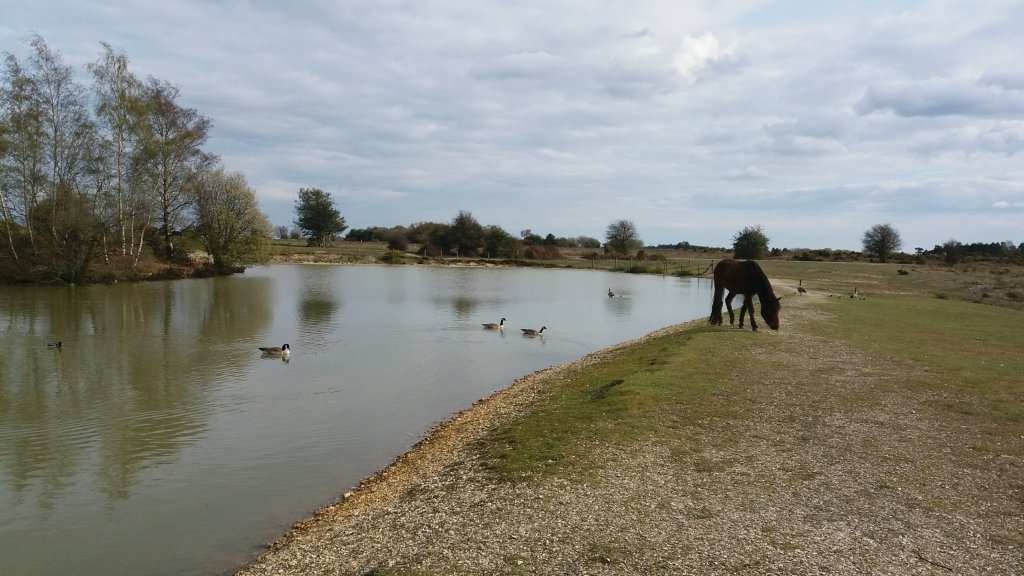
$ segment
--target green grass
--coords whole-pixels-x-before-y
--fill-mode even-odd
[[[731,384],[729,377],[723,378],[720,361],[735,362],[737,354],[720,346],[725,332],[720,327],[699,326],[619,351],[613,360],[585,368],[549,391],[547,397],[525,416],[490,435],[481,444],[484,459],[490,469],[507,481],[538,473],[556,472],[569,465],[581,470],[589,466],[594,445],[621,445],[634,439],[660,434],[674,435],[697,419],[725,415],[736,408],[725,403],[704,401],[725,393]],[[732,337],[748,338],[754,335],[735,332]]]
[[[908,360],[917,367],[912,374],[917,385],[943,392],[981,400],[999,417],[1024,423],[1024,322],[1024,312],[1007,308],[977,304],[960,300],[917,295],[881,295],[864,300],[839,298],[825,302],[825,310],[836,315],[834,321],[823,321],[814,328],[819,334],[848,341],[875,355],[894,356]]]
[[[709,418],[741,418],[756,406],[738,401],[729,391],[756,370],[759,379],[786,378],[792,366],[758,361],[750,351],[772,344],[771,340],[750,332],[695,324],[682,332],[660,337],[618,352],[614,358],[585,368],[554,386],[528,415],[501,428],[480,443],[485,464],[503,480],[514,481],[536,474],[560,473],[568,468],[579,474],[600,461],[602,446],[625,446],[639,438],[671,437],[674,453],[703,467],[721,465],[700,459],[701,446],[686,446],[686,428]],[[847,342],[866,351],[869,357],[897,367],[900,385],[915,386],[935,393],[937,407],[972,416],[993,427],[1010,426],[1002,432],[1018,434],[1024,415],[1024,313],[1010,309],[924,295],[887,294],[866,299],[828,298],[811,305],[822,308],[821,320],[807,329],[831,341]]]

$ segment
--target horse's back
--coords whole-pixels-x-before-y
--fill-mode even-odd
[[[717,286],[721,286],[730,291],[748,294],[755,290],[759,280],[766,277],[757,262],[750,260],[723,259],[714,267],[714,281]]]

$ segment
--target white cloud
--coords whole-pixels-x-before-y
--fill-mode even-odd
[[[693,83],[704,77],[725,73],[735,73],[747,65],[747,60],[741,56],[737,55],[734,46],[722,44],[713,33],[708,32],[699,36],[685,36],[682,40],[673,60],[673,66],[682,76]]]

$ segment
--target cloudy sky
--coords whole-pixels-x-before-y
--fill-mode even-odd
[[[875,223],[891,223],[902,235],[905,252],[955,239],[964,242],[1024,241],[1024,1],[964,1],[560,0],[506,2],[443,0],[236,1],[0,0],[0,50],[26,59],[29,35],[37,33],[88,81],[84,66],[100,57],[100,41],[126,54],[136,75],[169,81],[181,89],[181,105],[195,108],[215,123],[207,150],[219,154],[228,171],[244,172],[272,223],[290,224],[299,187],[318,187],[330,192],[351,227],[406,225],[418,221],[449,222],[460,209],[515,234],[526,228],[542,235],[603,237],[608,223],[621,218],[633,221],[645,242],[727,246],[744,226],[762,225],[773,247],[860,249],[862,233]]]

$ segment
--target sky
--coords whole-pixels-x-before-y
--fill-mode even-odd
[[[603,240],[609,223],[623,218],[634,223],[644,243],[728,246],[743,227],[761,226],[773,248],[861,249],[863,233],[875,224],[890,224],[900,233],[906,253],[946,242],[1024,242],[1024,15],[1024,1],[969,1],[556,0],[507,2],[451,0],[251,1],[0,0],[0,51],[27,60],[29,36],[37,34],[90,84],[85,65],[100,58],[102,41],[126,55],[135,75],[168,81],[180,89],[179,105],[196,109],[214,122],[205,150],[219,155],[228,172],[243,172],[272,223],[291,226],[299,188],[325,189],[352,228],[449,221],[468,210],[481,224],[562,237],[589,236]]]

